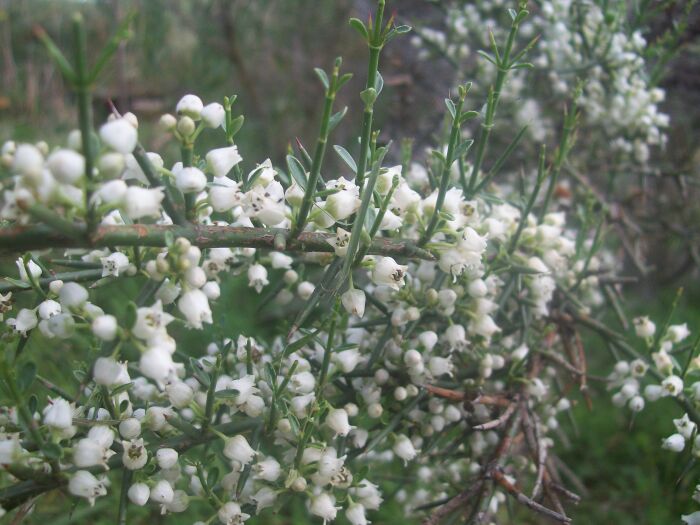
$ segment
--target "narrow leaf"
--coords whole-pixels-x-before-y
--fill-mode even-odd
[[[349,152],[343,147],[339,145],[335,145],[334,149],[339,156],[346,164],[350,168],[353,173],[357,174],[357,167],[356,163]]]

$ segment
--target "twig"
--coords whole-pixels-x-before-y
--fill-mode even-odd
[[[513,497],[521,504],[532,510],[560,523],[571,523],[572,519],[560,513],[552,510],[536,502],[522,493],[508,480],[500,469],[494,469],[489,475],[496,483]]]
[[[0,253],[14,253],[49,248],[78,248],[116,246],[166,247],[169,236],[175,238],[182,237],[187,238],[192,244],[201,248],[224,247],[247,247],[275,249],[275,240],[279,234],[288,236],[290,230],[258,228],[200,225],[183,226],[179,225],[155,225],[136,224],[115,226],[99,226],[91,239],[73,238],[60,234],[45,226],[14,226],[0,229]],[[378,238],[373,241],[368,250],[368,254],[435,260],[429,251],[419,247],[413,241]],[[334,248],[327,242],[336,235],[314,232],[303,232],[295,239],[288,238],[285,248],[285,252],[333,252]]]
[[[498,418],[476,426],[472,427],[473,430],[479,431],[490,430],[501,426],[506,423],[515,411],[518,405],[517,400],[511,403],[502,414]]]

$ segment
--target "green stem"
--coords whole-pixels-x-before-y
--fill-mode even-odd
[[[574,96],[574,100],[571,111],[565,116],[562,134],[550,178],[545,198],[539,214],[540,222],[548,210],[561,169],[573,144],[573,133],[577,118],[577,106],[576,101],[580,93],[580,86]]]
[[[93,138],[92,88],[90,81],[87,63],[87,44],[85,28],[82,16],[78,13],[73,20],[73,26],[76,49],[75,63],[76,67],[76,90],[79,118],[79,125],[81,133],[82,150],[85,161],[86,184],[85,189],[85,205],[87,216],[88,235],[95,230],[97,218],[91,202],[94,180],[93,182],[94,159]]]
[[[545,145],[542,145],[540,153],[537,178],[535,186],[532,193],[522,214],[516,231],[511,240],[509,247],[508,253],[511,254],[515,251],[518,242],[524,228],[528,221],[528,217],[533,207],[540,190],[543,181],[547,174],[545,167],[546,151]]]
[[[510,61],[510,56],[520,23],[520,16],[518,15],[513,21],[506,43],[502,57],[497,62],[498,71],[496,79],[489,93],[486,110],[485,117],[478,140],[477,150],[472,170],[469,181],[468,194],[472,195],[477,182],[478,175],[482,165],[489,140],[494,124],[496,108],[499,102],[504,83],[511,66]]]
[[[128,500],[128,492],[131,482],[133,471],[127,469],[123,469],[120,491],[120,495],[118,516],[117,525],[127,525],[127,509],[129,501]]]
[[[312,206],[316,191],[320,175],[321,168],[325,154],[330,127],[330,121],[336,94],[337,83],[340,65],[340,59],[336,59],[330,83],[326,91],[325,101],[319,134],[304,195],[297,217],[295,226],[292,232],[292,236],[297,237],[305,228],[308,216]]]
[[[369,39],[369,59],[366,89],[375,88],[379,63],[379,59],[384,43],[382,39],[382,29],[385,0],[379,0],[377,10],[373,32]],[[369,146],[372,132],[373,112],[373,104],[365,104],[361,129],[361,134],[360,153],[357,168],[357,185],[362,189],[369,153]]]
[[[354,221],[350,239],[345,257],[340,280],[345,281],[352,271],[352,266],[358,252],[360,240],[363,232],[365,219],[373,193],[379,174],[382,161],[387,150],[382,149],[379,153],[378,158],[373,164],[371,174],[366,186],[363,191],[360,208],[357,213]]]
[[[164,193],[163,208],[175,224],[182,225],[187,224],[184,211],[178,206],[170,188],[168,185],[164,185],[147,155],[145,149],[138,143],[133,154],[139,166],[144,173],[151,187],[155,188],[160,187],[164,187]]]
[[[431,238],[438,223],[440,211],[443,206],[448,187],[449,180],[451,172],[451,167],[455,159],[455,153],[460,137],[460,119],[465,98],[466,93],[462,92],[455,109],[455,113],[451,130],[447,153],[442,170],[438,193],[434,210],[432,214],[428,225],[419,242],[421,246],[428,242]]]

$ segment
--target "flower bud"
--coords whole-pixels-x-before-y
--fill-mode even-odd
[[[130,153],[135,149],[138,139],[137,129],[126,119],[120,118],[108,122],[100,128],[99,133],[101,139],[105,145],[114,151],[124,154]]]

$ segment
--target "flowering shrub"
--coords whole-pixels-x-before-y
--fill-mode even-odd
[[[378,69],[381,48],[411,28],[384,21],[384,0],[367,25],[354,18],[350,23],[369,44],[367,88],[361,93],[363,124],[356,147],[333,146],[344,165],[344,174],[322,174],[330,135],[347,111],[334,112],[335,95],[349,79],[338,59],[329,73],[316,69],[326,98],[317,144],[310,154],[300,143],[283,166],[251,162],[235,144],[245,119],[234,111],[235,96],[207,104],[190,93],[159,121],[163,132],[179,145],[182,156],[176,163],[140,146],[138,117],[116,112],[93,133],[90,88],[126,30],[109,42],[93,69],[87,68],[82,21],[75,21],[78,54],[72,64],[44,33],[39,33],[66,79],[76,86],[81,123],[62,146],[5,142],[2,148],[3,184],[1,248],[20,255],[16,273],[0,286],[4,349],[2,362],[1,511],[28,512],[38,496],[57,489],[91,505],[114,494],[120,524],[141,507],[156,507],[162,514],[189,513],[193,521],[231,525],[264,520],[300,500],[317,522],[332,522],[342,513],[352,525],[365,524],[389,496],[433,525],[452,515],[499,521],[507,497],[556,522],[569,523],[566,507],[580,498],[568,488],[554,448],[560,415],[571,408],[571,387],[588,400],[588,377],[582,328],[605,336],[631,355],[635,350],[598,319],[620,291],[616,259],[603,245],[602,224],[588,206],[572,206],[566,194],[557,191],[556,180],[571,148],[577,113],[572,102],[554,155],[542,147],[538,162],[529,163],[526,190],[519,191],[508,173],[493,180],[511,153],[507,149],[486,171],[486,149],[503,85],[519,79],[529,47],[514,46],[529,14],[524,3],[512,12],[503,52],[489,57],[499,69],[482,113],[471,109],[470,84],[459,85],[456,96],[445,100],[449,137],[425,162],[413,161],[409,151],[395,164],[391,144],[379,142],[372,116],[384,84]],[[223,291],[242,279],[267,309],[283,313],[266,334],[230,333],[218,304]],[[66,343],[86,366],[76,366],[74,384],[64,385],[42,375],[28,340],[49,347]],[[619,363],[611,383],[622,386],[614,401],[641,410],[638,380],[648,365]],[[142,289],[121,309],[99,298],[99,292],[136,279]],[[662,390],[685,404],[682,379],[673,374],[675,363],[665,353]],[[670,326],[652,346],[660,354],[686,337],[683,327]],[[388,494],[384,479],[399,468],[414,480]],[[681,421],[680,438],[672,436],[664,446],[677,450],[693,432],[690,421]],[[470,119],[483,123],[475,144],[462,129]],[[204,133],[220,139],[220,146],[204,152],[199,139]],[[653,340],[649,321],[640,321],[636,332]],[[253,307],[238,299],[239,311]]]

